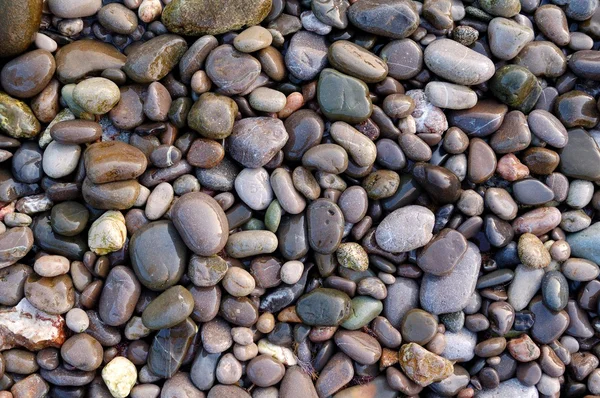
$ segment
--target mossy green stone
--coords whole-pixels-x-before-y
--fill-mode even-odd
[[[383,309],[383,305],[381,301],[368,296],[356,296],[351,301],[351,307],[350,316],[340,325],[344,328],[350,330],[357,330],[368,324],[370,322],[381,313]]]
[[[4,92],[0,92],[0,130],[14,138],[23,138],[27,139],[35,137],[41,130],[41,125],[27,104],[21,101],[11,97]]]
[[[246,26],[258,25],[269,13],[272,5],[272,0],[172,0],[164,9],[162,15],[162,22],[170,32],[191,36],[198,36],[208,34],[215,35],[240,29]]]
[[[250,220],[245,223],[242,227],[242,230],[246,231],[249,230],[264,230],[266,227],[262,220],[255,218],[251,218]]]
[[[372,104],[369,94],[369,90],[366,84],[362,81],[353,77],[349,76],[330,68],[326,68],[321,72],[317,88],[317,96],[321,111],[329,120],[341,120],[353,124],[361,123],[370,117],[372,110]]]
[[[369,265],[368,255],[361,245],[355,242],[341,243],[336,252],[336,256],[340,266],[361,272],[367,270]]]
[[[296,307],[296,311],[303,323],[313,326],[337,326],[347,319],[350,315],[351,311],[351,301],[349,296],[341,291],[328,288],[317,288],[300,298],[297,302]]]
[[[536,103],[542,91],[542,89],[537,79],[527,68],[516,65],[505,65],[496,71],[489,83],[489,87],[495,97],[507,105],[526,113],[530,111]]]
[[[267,229],[274,233],[278,230],[282,215],[282,210],[281,206],[277,200],[273,200],[267,209],[265,215],[264,222]]]

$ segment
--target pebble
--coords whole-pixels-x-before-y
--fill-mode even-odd
[[[520,24],[512,20],[500,17],[491,20],[488,26],[488,37],[492,54],[498,58],[504,60],[509,60],[514,58],[522,50],[525,45],[534,39],[534,33],[532,29],[526,26]]]
[[[221,4],[217,4],[203,0],[173,0],[167,4],[162,15],[162,20],[169,31],[190,36],[201,36],[207,34],[215,35],[233,30],[237,30],[244,26],[250,26],[258,24],[267,16],[271,8],[271,3],[266,0],[254,0],[248,1],[236,0],[225,7]]]
[[[246,167],[251,168],[256,168],[264,166],[275,156],[278,151],[282,149],[288,139],[288,135],[282,122],[278,119],[263,117],[256,117],[254,118],[247,118],[235,123],[232,134],[228,137],[227,141],[231,157]],[[269,139],[266,143],[265,138],[268,136]]]
[[[418,266],[425,272],[434,275],[441,276],[450,273],[456,265],[463,257],[467,250],[467,242],[463,235],[451,229],[444,229],[423,248],[420,255],[417,260]]]
[[[241,171],[235,179],[235,189],[241,200],[253,210],[265,210],[273,200],[273,193],[269,179],[269,173],[263,168],[248,169],[250,168]]]
[[[336,326],[343,322],[350,315],[351,301],[349,297],[344,293],[337,290],[325,288],[319,288],[304,296],[299,299],[296,305],[296,312],[303,322],[309,325],[322,326]]]
[[[326,117],[331,120],[339,120],[351,123],[359,123],[364,121],[371,116],[372,110],[372,105],[371,100],[368,95],[368,88],[364,82],[360,80],[329,68],[325,68],[320,74],[317,89],[317,97],[321,110]]]
[[[133,268],[141,284],[151,289],[162,290],[176,284],[186,270],[187,256],[185,244],[179,236],[173,223],[165,220],[161,220],[144,225],[134,233],[130,241],[129,251]]]
[[[456,264],[454,268],[449,274],[442,276],[438,276],[430,274],[425,274],[421,284],[420,295],[420,302],[423,309],[433,314],[441,314],[459,311],[465,308],[471,296],[474,292],[481,263],[481,256],[476,246],[469,242],[465,253],[460,261]]]
[[[383,249],[395,253],[404,252],[412,250],[423,246],[431,240],[434,221],[434,216],[432,212],[424,207],[414,205],[404,207],[391,213],[381,222],[376,231],[376,236],[377,244]],[[415,230],[410,228],[415,225],[419,225],[421,229]]]
[[[492,62],[486,57],[454,41],[446,39],[439,39],[430,44],[425,50],[424,55],[424,61],[428,68],[437,75],[457,84],[464,85],[476,85],[484,82],[488,80],[493,76],[495,69]],[[463,68],[456,68],[455,65],[460,62],[465,64]]]
[[[228,224],[225,214],[222,209],[214,199],[203,193],[199,192],[192,192],[184,195],[179,198],[171,210],[172,218],[174,224],[186,245],[196,254],[204,256],[209,256],[215,254],[224,248],[227,240]]]
[[[461,85],[444,82],[429,82],[425,87],[425,94],[429,102],[433,105],[441,108],[458,110],[459,109],[469,109],[476,105],[477,101],[476,93],[469,88]]]
[[[125,219],[121,212],[117,211],[107,211],[91,224],[88,236],[88,245],[93,252],[99,255],[103,255],[120,250],[123,246],[127,237],[127,232],[125,224]]]
[[[401,39],[410,36],[417,28],[420,20],[416,6],[412,2],[404,0],[400,0],[390,3],[379,0],[364,0],[366,1],[354,3],[348,10],[347,15],[351,23],[360,29],[370,33],[397,39]]]
[[[108,363],[102,370],[102,378],[109,390],[112,396],[118,398],[123,398],[127,397],[136,383],[137,377],[137,370],[134,364],[126,358],[121,356],[117,356]]]
[[[179,36],[171,34],[164,34],[156,37],[139,46],[131,53],[127,56],[127,60],[123,66],[123,70],[127,75],[131,79],[138,83],[149,83],[160,80],[168,74],[177,64],[185,52],[189,48],[184,40]]]
[[[416,343],[410,343],[402,346],[399,353],[400,363],[402,369],[409,378],[420,386],[424,387],[434,382],[440,381],[446,378],[452,374],[454,370],[452,363],[446,359],[439,356],[428,351]]]

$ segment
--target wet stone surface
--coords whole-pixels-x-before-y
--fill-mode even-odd
[[[596,1],[477,0],[223,0],[0,0],[0,219],[0,398],[82,397],[149,398],[244,398],[547,397],[591,397],[600,395],[599,295],[600,235],[600,88],[600,10]]]

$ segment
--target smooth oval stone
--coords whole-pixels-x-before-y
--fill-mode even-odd
[[[361,123],[371,116],[372,110],[372,105],[368,88],[365,83],[358,79],[341,73],[333,69],[327,68],[321,72],[317,87],[317,98],[322,112],[328,119],[345,121],[349,123]]]
[[[245,26],[250,26],[259,24],[270,13],[272,5],[270,0],[252,0],[248,1],[236,0],[226,4],[212,2],[205,0],[175,0],[167,4],[162,13],[162,22],[169,31],[188,36],[199,36],[207,34],[214,35],[237,30]]]
[[[42,151],[36,143],[30,142],[24,142],[16,151],[12,159],[12,174],[16,180],[27,183],[34,183],[39,181],[43,178],[42,159]]]
[[[229,153],[233,159],[237,161],[246,167],[253,168],[261,167],[267,164],[283,147],[287,141],[288,135],[283,123],[280,119],[265,117],[255,117],[253,118],[246,118],[239,121],[235,122],[232,134],[227,139]]]
[[[205,69],[208,76],[213,83],[218,86],[221,93],[228,95],[243,93],[250,88],[260,74],[261,68],[260,62],[255,58],[250,55],[238,51],[232,46],[228,44],[224,44],[211,51],[206,61]]]
[[[248,377],[251,382],[260,387],[268,387],[277,384],[283,377],[285,373],[285,367],[281,362],[271,356],[266,354],[262,354],[252,359],[248,364],[246,368],[246,372]]]
[[[553,311],[560,311],[567,307],[569,296],[569,292],[568,281],[562,273],[558,271],[550,271],[544,275],[541,285],[542,291],[542,298],[544,305]]]
[[[185,272],[187,263],[187,254],[185,246],[172,223],[165,220],[150,223],[138,229],[131,238],[129,245],[129,253],[134,271],[141,284],[153,290],[163,290],[176,284]]]
[[[110,31],[120,34],[132,34],[136,29],[138,25],[138,22],[136,13],[125,6],[117,3],[111,3],[113,4],[108,4],[101,8],[97,13],[100,24]]]
[[[65,177],[72,173],[77,168],[81,152],[81,147],[76,144],[62,144],[53,140],[46,148],[42,162],[43,169],[46,175],[52,178],[60,178]]]
[[[420,162],[415,165],[413,170],[413,174],[416,180],[429,194],[434,201],[442,204],[453,203],[457,201],[460,195],[460,182],[457,176],[453,173],[445,168],[427,163]]]
[[[562,264],[562,272],[564,276],[571,280],[585,282],[593,280],[600,274],[600,270],[597,265],[593,262],[585,259],[575,258],[571,257]]]
[[[473,108],[451,112],[448,119],[449,124],[457,127],[461,129],[470,136],[483,137],[492,134],[502,125],[505,116],[508,110],[507,106],[494,100],[488,99],[479,101]]]
[[[96,339],[89,335],[84,333],[80,333],[73,336],[66,341],[61,348],[61,356],[66,363],[82,371],[93,371],[101,366],[103,357],[102,355],[103,349],[101,345]]]
[[[98,0],[94,0],[82,2],[74,0],[48,0],[48,6],[51,13],[60,18],[78,18],[91,16],[97,13],[102,6],[102,2]]]
[[[120,96],[120,91],[118,87],[115,83],[108,79],[100,77],[94,77],[85,80],[77,84],[73,90],[72,95],[73,101],[86,112],[95,115],[102,115],[107,113],[119,102]]]
[[[147,364],[150,371],[157,376],[164,378],[169,378],[173,376],[180,367],[191,344],[194,337],[197,333],[198,329],[194,322],[189,317],[185,321],[176,326],[169,329],[162,329],[156,334],[150,347]]]
[[[344,228],[344,217],[339,207],[334,203],[329,200],[321,198],[314,201],[309,205],[306,214],[308,229],[308,241],[312,249],[322,254],[331,254],[337,249],[341,242]]]
[[[285,168],[278,168],[272,172],[270,179],[271,186],[281,208],[288,213],[293,214],[299,214],[306,208],[306,202],[303,196],[298,192],[294,186],[291,174]]]
[[[524,180],[518,181],[513,184],[513,194],[516,200],[521,203],[527,205],[537,205],[546,203],[554,199],[554,192],[547,186],[537,179],[526,179]]]
[[[493,77],[489,82],[489,86],[494,96],[504,103],[525,113],[532,109],[541,94],[542,89],[536,77],[525,67],[516,65],[505,65],[497,70]]]
[[[327,43],[324,37],[308,31],[299,31],[292,36],[288,49],[285,56],[285,64],[287,68],[293,76],[301,80],[313,80],[323,69],[327,63],[327,58],[328,50]]]
[[[130,180],[113,182],[101,184],[94,184],[87,178],[83,181],[82,192],[85,201],[94,208],[108,210],[124,210],[133,207],[140,193],[141,185],[135,180]]]
[[[346,294],[338,290],[327,288],[318,288],[299,298],[296,304],[296,311],[303,323],[313,326],[336,326],[340,324],[350,316],[351,306],[351,300]]]
[[[574,53],[569,60],[568,65],[571,71],[578,76],[587,79],[596,80],[600,79],[600,52],[593,50],[582,50]]]
[[[472,182],[478,184],[482,183],[490,179],[496,170],[497,162],[495,154],[493,150],[486,142],[479,138],[474,138],[470,141],[468,160],[468,179]]]
[[[594,181],[600,179],[600,149],[594,139],[583,129],[574,129],[568,132],[568,143],[562,150],[560,154],[561,170],[566,176]]]
[[[56,61],[56,73],[59,80],[64,84],[77,82],[89,75],[99,73],[107,69],[119,69],[125,65],[127,57],[120,52],[113,46],[96,40],[77,40],[60,48],[55,57]]]
[[[331,65],[342,72],[346,73],[368,83],[374,83],[383,80],[387,75],[388,68],[386,63],[380,58],[354,43],[344,40],[340,40],[333,43],[328,50],[328,59]]]
[[[378,245],[385,250],[394,253],[406,252],[424,246],[431,240],[433,227],[435,219],[434,214],[425,207],[414,205],[403,207],[394,211],[384,218],[377,228],[376,233],[376,240]]]
[[[284,124],[289,137],[283,149],[284,154],[286,158],[293,161],[297,161],[301,159],[305,152],[313,146],[320,143],[324,130],[324,124],[322,119],[315,111],[308,109],[301,109],[291,114],[285,121]]]
[[[309,375],[308,375],[298,366],[292,366],[287,369],[280,385],[279,393],[283,396],[291,398],[317,398],[318,396],[313,383]]]
[[[38,94],[47,86],[55,72],[56,66],[55,60],[51,53],[45,50],[40,49],[28,52],[8,62],[2,69],[0,76],[0,81],[5,91],[10,95],[19,98],[29,98]]]
[[[347,11],[347,15],[352,24],[364,31],[378,35],[397,39],[401,39],[410,36],[418,27],[420,20],[416,6],[411,1],[405,0],[397,0],[392,2],[381,0],[362,0],[353,4]]]
[[[488,26],[488,38],[492,54],[498,58],[504,60],[509,60],[515,57],[527,43],[531,42],[534,38],[534,32],[530,27],[522,25],[512,20],[499,17],[491,20]]]
[[[256,323],[259,315],[258,312],[258,306],[247,297],[236,297],[228,296],[221,301],[220,314],[226,321],[238,326],[249,327]]]
[[[521,11],[521,4],[519,1],[511,0],[498,1],[492,0],[484,0],[480,2],[480,7],[486,12],[492,15],[497,16],[502,16],[508,18],[513,16],[517,14]]]
[[[4,306],[16,306],[24,296],[24,284],[27,278],[33,271],[31,267],[23,264],[14,264],[14,265],[6,267],[0,270],[0,288],[5,293],[0,298],[0,304]]]
[[[104,323],[111,326],[119,326],[125,324],[132,316],[141,292],[141,287],[134,273],[130,268],[123,266],[117,266],[110,271],[107,277],[100,297],[98,314]]]
[[[549,112],[537,108],[528,115],[528,123],[532,132],[533,132],[536,137],[554,147],[559,148],[563,148],[568,143],[568,136],[567,131],[558,118],[557,118]]]
[[[27,254],[32,248],[34,238],[34,234],[29,227],[13,227],[0,234],[0,269],[6,267],[15,263]]]
[[[19,138],[30,139],[38,135],[41,130],[41,125],[29,106],[23,102],[13,98],[0,91],[0,130],[14,138]]]
[[[447,39],[438,39],[427,46],[424,53],[424,59],[425,63],[430,70],[437,75],[458,84],[469,85],[476,85],[484,82],[488,80],[494,75],[495,69],[492,61],[488,58],[470,49],[455,41]]]
[[[508,301],[516,311],[520,311],[527,307],[527,306],[542,285],[545,274],[543,269],[535,269],[519,264],[515,269],[513,279],[509,285],[508,294]]]
[[[430,103],[435,106],[448,109],[468,109],[476,105],[477,101],[477,96],[475,92],[467,87],[455,84],[444,82],[429,82],[425,88],[425,93]]]
[[[565,73],[567,66],[567,61],[563,53],[557,46],[550,42],[539,41],[535,41],[526,44],[514,59],[515,64],[525,67],[532,72],[535,76],[558,77]]]
[[[262,254],[268,254],[273,252],[277,249],[278,243],[276,235],[269,231],[255,230],[249,230],[235,233],[229,236],[225,249],[229,256],[236,258],[242,258]]]
[[[554,109],[558,117],[565,126],[569,128],[576,127],[592,128],[597,124],[600,117],[597,107],[597,103],[593,96],[578,90],[574,90],[563,94],[558,97],[555,104]]]
[[[370,365],[377,362],[381,356],[381,347],[378,341],[373,337],[363,332],[357,331],[352,331],[340,330],[334,335],[334,340],[339,349],[359,364]]]
[[[41,277],[36,274],[31,274],[27,279],[24,286],[24,290],[25,296],[30,303],[39,310],[51,314],[63,314],[72,308],[75,302],[75,294],[71,278],[67,275],[62,275],[50,278]]]
[[[202,136],[212,139],[220,139],[225,138],[232,133],[235,117],[238,111],[238,106],[234,101],[227,97],[218,95],[211,93],[203,93],[200,97],[194,104],[188,113],[187,122],[189,127],[199,132]]]
[[[100,124],[95,122],[78,119],[63,121],[54,124],[50,130],[51,137],[57,142],[65,144],[78,144],[91,143],[98,140],[102,137],[102,128]]]
[[[316,168],[321,171],[334,174],[342,174],[348,167],[348,154],[341,146],[334,144],[320,144],[313,147],[306,151],[302,158],[302,165],[310,169]]]
[[[600,263],[600,251],[597,244],[595,243],[600,235],[600,223],[596,222],[589,227],[579,232],[567,235],[566,239],[570,246],[572,255],[592,261],[597,264]]]
[[[485,204],[491,211],[503,220],[510,220],[514,219],[517,213],[518,207],[517,205],[510,195],[506,190],[499,188],[490,188],[486,191],[485,198]]]
[[[186,245],[195,253],[202,256],[209,256],[215,254],[224,248],[226,243],[229,229],[227,220],[225,214],[220,206],[212,197],[200,192],[192,192],[184,195],[179,198],[171,210],[172,219],[174,224]]]
[[[357,330],[367,325],[381,313],[383,309],[383,305],[381,301],[371,297],[365,296],[357,296],[352,299],[351,304],[351,315],[342,323],[342,327],[349,330]]]
[[[330,396],[344,387],[353,377],[354,373],[353,362],[347,355],[341,352],[338,352],[327,362],[321,371],[319,379],[316,381],[315,386],[319,397],[325,397]]]
[[[449,274],[442,276],[438,276],[430,274],[425,274],[422,281],[420,293],[420,299],[421,307],[432,314],[440,314],[461,311],[467,306],[469,300],[474,292],[481,263],[481,256],[479,250],[474,244],[469,242],[467,250],[461,259]]]
[[[251,169],[249,168],[243,170],[236,176],[235,183],[235,189],[241,200],[254,210],[265,210],[269,205],[273,199],[273,194],[269,180],[269,174],[263,167]]]
[[[179,36],[171,34],[164,34],[151,39],[136,48],[133,52],[128,55],[127,60],[123,68],[128,77],[138,83],[149,83],[160,80],[168,74],[178,63],[181,58],[188,48],[186,41]]]
[[[86,239],[80,235],[70,237],[57,234],[52,230],[49,212],[46,212],[35,218],[31,227],[36,243],[44,250],[54,254],[62,255],[72,260],[76,260],[81,259],[88,248]],[[4,233],[14,230],[14,228]]]
[[[375,145],[370,139],[348,124],[344,122],[334,122],[330,128],[330,134],[334,141],[345,149],[358,166],[364,167],[372,165],[375,161],[377,150]]]
[[[408,39],[396,40],[392,41],[382,48],[379,56],[385,61],[388,67],[388,75],[399,80],[404,80],[409,79],[415,76],[422,70],[423,60],[423,52],[420,46],[415,41]]]
[[[431,341],[437,332],[437,321],[432,315],[427,312],[420,309],[412,309],[406,313],[403,319],[401,327],[402,336],[406,342],[414,342],[421,345],[424,345]]]
[[[461,260],[467,249],[467,242],[465,238],[462,234],[451,229],[446,228],[440,232],[437,236],[422,249],[421,253],[417,259],[417,264],[423,271],[434,275],[441,276],[447,274],[452,271],[458,262]]]
[[[277,228],[278,248],[284,258],[290,260],[296,260],[307,254],[309,248],[306,217],[304,213],[292,216],[283,216],[278,229]]]
[[[529,310],[535,315],[535,322],[533,326],[530,330],[532,336],[534,340],[542,344],[549,344],[561,336],[567,328],[569,324],[569,317],[566,311],[562,311],[556,312],[548,309],[544,304],[541,297],[538,296],[533,298],[529,306]]]
[[[93,144],[88,147],[84,153],[84,160],[88,179],[95,184],[133,179],[139,176],[145,171],[147,164],[147,160],[143,152],[136,148],[120,141],[107,141]]]
[[[194,308],[194,300],[192,294],[182,286],[178,285],[169,288],[152,300],[142,313],[142,321],[146,327],[152,330],[164,329],[172,327],[184,321],[192,312]]]

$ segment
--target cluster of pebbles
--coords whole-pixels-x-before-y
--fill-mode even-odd
[[[600,396],[600,128],[600,82],[600,8],[597,0],[168,0],[0,0],[0,398],[84,397],[103,398],[219,398],[570,397]]]

